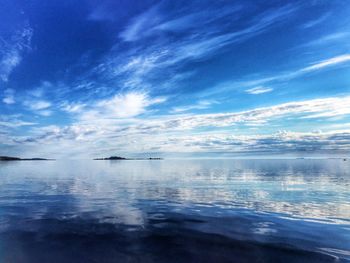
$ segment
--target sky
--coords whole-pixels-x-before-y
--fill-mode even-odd
[[[135,157],[243,157],[256,156],[263,157],[350,156],[350,6],[347,0],[274,1],[246,0],[218,1],[88,0],[75,1],[61,0],[1,0],[0,16],[0,155],[58,158],[89,158],[116,155]]]

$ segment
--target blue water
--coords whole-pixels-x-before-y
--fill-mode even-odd
[[[29,161],[0,163],[0,262],[8,263],[27,262],[64,262],[228,262],[350,262],[350,162],[341,160],[173,160],[151,161]]]

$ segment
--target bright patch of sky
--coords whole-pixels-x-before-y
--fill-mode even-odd
[[[114,1],[110,0],[54,1],[22,1],[4,0],[0,8],[0,155],[35,156],[66,158],[94,157],[114,155],[139,156],[310,156],[343,156],[350,153],[350,5],[345,1],[169,1]]]

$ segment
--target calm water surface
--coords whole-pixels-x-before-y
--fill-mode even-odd
[[[350,162],[339,160],[174,160],[152,161],[46,161],[0,162],[0,263],[35,262],[65,262],[263,262],[350,262]]]

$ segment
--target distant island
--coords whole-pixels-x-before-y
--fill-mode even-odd
[[[163,158],[160,158],[156,157],[158,158],[153,157],[147,158],[126,158],[118,156],[109,156],[111,157],[101,158],[96,158],[92,160],[163,160]]]
[[[327,159],[342,159],[343,161],[347,161],[347,158],[337,157],[331,157]]]
[[[4,156],[0,156],[0,161],[42,161],[55,160],[53,159],[37,158],[22,158],[16,157]]]

